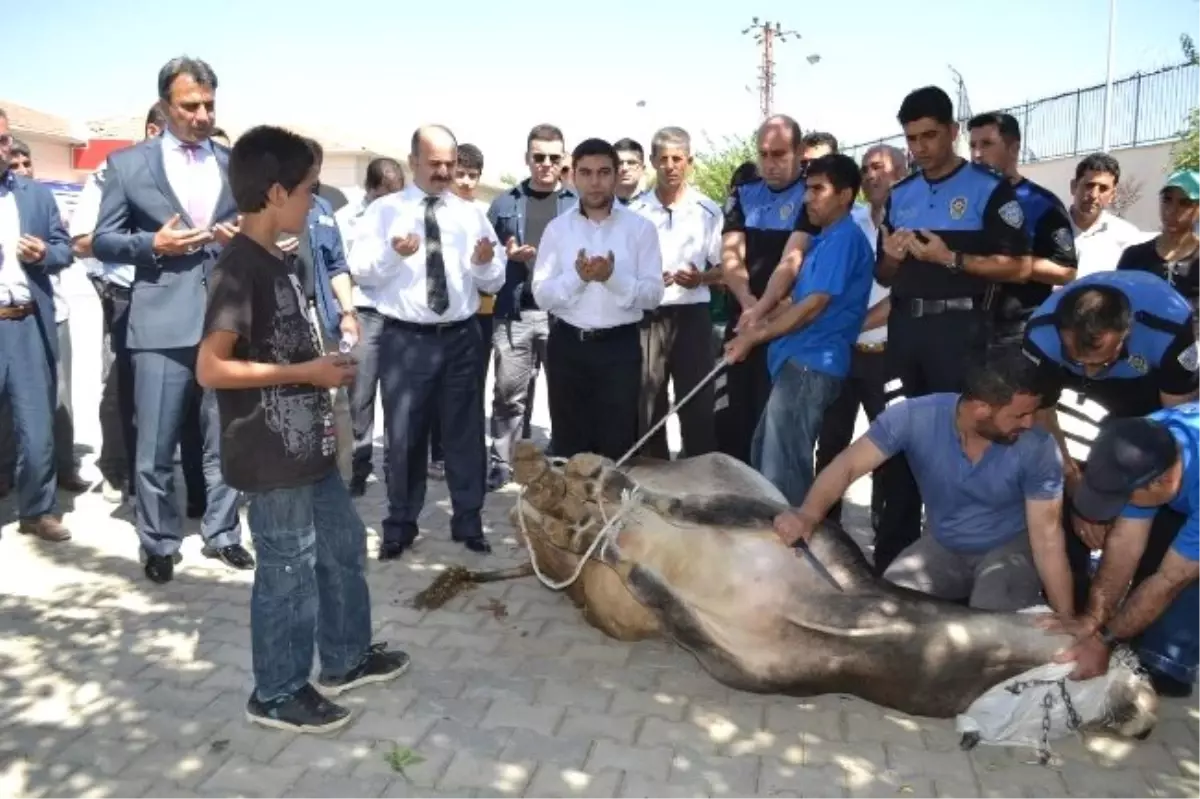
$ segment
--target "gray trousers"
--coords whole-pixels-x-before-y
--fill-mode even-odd
[[[640,329],[642,356],[642,387],[639,403],[638,433],[639,439],[668,412],[668,379],[673,384],[675,401],[682,398],[706,377],[715,364],[712,348],[713,329],[707,302],[664,306],[645,314]],[[716,449],[713,409],[715,401],[714,385],[711,381],[679,411],[683,456],[692,457],[712,452]],[[670,458],[665,424],[642,446],[641,455],[668,460]]]
[[[70,324],[68,320],[57,325],[58,358],[57,365],[57,396],[53,424],[56,473],[64,477],[75,474],[78,470],[78,463],[74,451],[73,409],[71,395],[71,366],[72,358]],[[14,433],[12,408],[6,395],[0,394],[0,482],[12,483],[15,472],[17,447]]]
[[[1024,531],[1007,543],[985,553],[966,554],[949,551],[926,532],[913,544],[904,549],[883,573],[884,579],[896,585],[948,600],[969,599],[970,607],[982,610],[1010,612],[1040,604],[1042,584],[1034,562],[1028,534]]]
[[[529,437],[535,386],[539,373],[545,362],[549,325],[547,313],[540,311],[522,311],[520,321],[495,317],[492,340],[494,351],[494,391],[491,424],[492,443],[489,457],[492,467],[511,468],[514,448],[521,437]]]

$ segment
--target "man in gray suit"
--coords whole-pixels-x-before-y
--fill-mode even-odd
[[[135,460],[137,526],[148,578],[161,584],[171,580],[182,538],[182,523],[174,491],[174,457],[188,405],[200,389],[195,379],[195,361],[205,313],[207,276],[220,249],[236,234],[237,211],[226,178],[229,150],[212,142],[217,78],[206,62],[181,56],[168,62],[159,73],[157,91],[168,122],[163,134],[109,156],[99,216],[92,244],[94,256],[104,262],[134,264],[136,269],[130,300],[127,345],[133,356],[135,409],[138,427]],[[205,555],[239,569],[252,569],[255,561],[241,545],[237,492],[225,485],[220,467],[218,407],[212,391],[202,392],[201,419],[204,432],[204,469],[208,500],[201,524]]]

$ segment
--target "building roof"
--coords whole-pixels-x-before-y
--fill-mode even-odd
[[[34,135],[81,143],[83,140],[76,137],[73,133],[74,126],[69,119],[42,112],[19,104],[0,99],[0,106],[6,113],[13,133],[19,137],[22,134]]]

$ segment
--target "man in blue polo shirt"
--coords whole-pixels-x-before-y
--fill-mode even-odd
[[[897,585],[949,600],[968,600],[972,608],[1010,612],[1039,604],[1042,590],[1053,611],[1069,618],[1075,615],[1071,581],[1061,528],[1062,472],[1059,452],[1051,436],[1033,424],[1041,399],[1038,369],[1013,347],[995,350],[967,372],[963,393],[936,393],[895,403],[878,416],[867,431],[823,470],[800,508],[782,513],[775,521],[776,531],[787,544],[808,538],[853,482],[902,452],[908,460],[927,508],[928,530],[899,554],[882,577]]]
[[[871,244],[850,212],[861,185],[861,175],[853,158],[833,153],[812,161],[808,166],[804,204],[811,223],[822,231],[815,236],[792,292],[792,301],[762,324],[744,329],[726,345],[726,355],[732,363],[742,362],[758,345],[767,344],[767,367],[773,384],[752,440],[751,465],[776,485],[793,505],[802,502],[813,481],[814,449],[826,408],[836,399],[849,368],[851,348],[861,330],[873,279],[874,256]]]
[[[1056,437],[1063,455],[1067,497],[1073,497],[1098,426],[1107,418],[1132,418],[1196,399],[1198,382],[1194,315],[1188,302],[1172,287],[1152,273],[1125,271],[1095,273],[1078,279],[1050,296],[1033,314],[1027,325],[1023,347],[1028,358],[1040,366],[1049,382],[1040,422]],[[1088,593],[1090,552],[1102,548],[1108,525],[1090,522],[1068,512],[1068,553],[1076,580],[1076,602],[1081,605]],[[1157,521],[1153,539],[1165,548],[1172,532]]]
[[[1058,660],[1077,662],[1074,679],[1085,679],[1105,673],[1113,644],[1131,639],[1159,694],[1183,697],[1190,695],[1197,676],[1198,650],[1197,619],[1200,609],[1197,579],[1200,571],[1200,405],[1193,401],[1138,418],[1114,420],[1105,426],[1092,446],[1082,484],[1073,501],[1078,514],[1097,521],[1113,521],[1085,612],[1074,626],[1078,636],[1076,645]],[[1153,547],[1152,525],[1166,515],[1174,530],[1168,550],[1159,553],[1151,570],[1138,568]],[[1127,600],[1121,603],[1132,580]]]

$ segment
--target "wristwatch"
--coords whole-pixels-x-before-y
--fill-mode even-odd
[[[946,264],[946,268],[955,273],[962,272],[965,267],[964,254],[960,252],[953,253],[952,261]]]
[[[1099,628],[1096,634],[1107,648],[1111,650],[1122,643],[1109,628],[1106,624]]]

